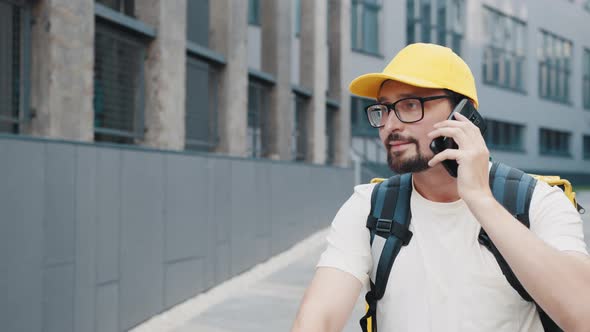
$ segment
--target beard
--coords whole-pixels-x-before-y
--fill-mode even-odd
[[[408,159],[402,159],[402,156],[405,151],[397,152],[390,152],[388,149],[387,158],[387,162],[389,167],[393,172],[398,174],[409,173],[416,173],[424,171],[429,168],[428,163],[430,159],[421,153],[419,142],[416,139],[408,137],[403,137],[396,133],[394,134],[390,134],[386,142],[386,146],[390,147],[388,143],[391,141],[404,141],[415,144],[416,150],[416,155]]]

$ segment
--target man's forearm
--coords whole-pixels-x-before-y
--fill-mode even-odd
[[[568,253],[559,251],[545,243],[519,222],[492,197],[486,197],[468,202],[468,206],[528,292],[543,309],[563,328],[567,331],[590,330],[590,260],[581,258]]]

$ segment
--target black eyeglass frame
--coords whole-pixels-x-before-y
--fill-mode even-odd
[[[388,114],[393,110],[394,113],[399,120],[404,123],[413,123],[421,121],[424,117],[424,103],[428,101],[441,99],[444,98],[454,98],[450,95],[436,95],[438,96],[422,97],[408,97],[400,99],[391,104],[379,103],[372,104],[365,107],[365,113],[368,121],[370,125],[374,128],[380,128],[384,126],[384,124],[379,126],[375,126],[371,123],[369,115],[369,108],[379,105],[386,106]],[[421,115],[419,119],[412,121],[405,121],[401,119],[399,114],[395,107],[398,103],[405,100],[409,100],[410,99],[420,100],[421,110]]]

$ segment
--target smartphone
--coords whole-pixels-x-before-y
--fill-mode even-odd
[[[454,113],[458,112],[463,115],[478,127],[483,136],[486,129],[486,122],[476,109],[471,101],[465,98],[458,103],[449,116],[447,120],[455,120]],[[431,141],[430,148],[435,155],[443,151],[448,148],[457,149],[458,145],[454,142],[452,138],[446,137],[439,137]],[[442,164],[452,177],[457,177],[458,165],[455,160],[443,160]]]

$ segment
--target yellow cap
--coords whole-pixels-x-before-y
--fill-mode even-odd
[[[449,48],[435,44],[415,43],[407,46],[400,51],[385,68],[382,73],[372,73],[359,76],[351,82],[349,88],[350,92],[356,95],[372,98],[377,98],[380,86],[386,80],[393,80],[414,86],[428,88],[447,89],[463,95],[469,98],[473,101],[476,108],[478,108],[478,101],[474,78],[467,64]]]

